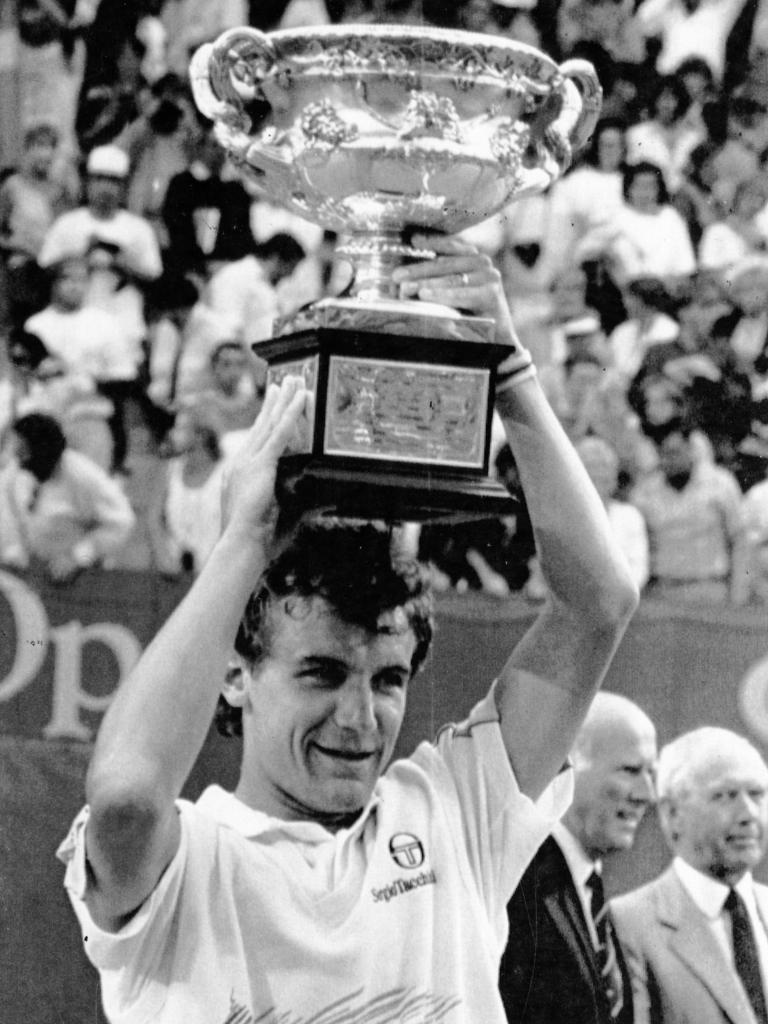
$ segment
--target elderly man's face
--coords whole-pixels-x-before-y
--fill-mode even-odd
[[[738,747],[732,750],[723,750],[718,757],[702,767],[695,775],[690,791],[671,803],[668,812],[670,829],[674,839],[675,850],[690,866],[731,885],[760,862],[765,852],[768,821],[768,770],[758,754],[745,748]]]
[[[589,757],[583,765],[577,764],[573,805],[564,820],[589,855],[595,858],[630,848],[634,841],[637,829],[654,796],[653,776],[657,754],[655,730],[644,716],[631,715],[617,718],[612,724],[603,726],[593,740]]]

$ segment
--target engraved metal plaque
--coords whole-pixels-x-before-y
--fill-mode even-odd
[[[329,365],[325,434],[323,449],[325,454],[479,470],[483,467],[486,436],[490,372],[484,369],[466,368],[422,362],[405,362],[332,355]]]

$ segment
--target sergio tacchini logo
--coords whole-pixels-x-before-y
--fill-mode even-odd
[[[390,838],[389,845],[389,851],[392,858],[399,867],[406,869],[417,869],[424,863],[424,849],[420,840],[414,835],[407,833],[397,833]]]

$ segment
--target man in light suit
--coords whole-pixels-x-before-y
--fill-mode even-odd
[[[661,750],[657,784],[661,825],[675,858],[669,868],[654,881],[611,902],[612,914],[632,975],[636,1024],[768,1024],[765,982],[768,978],[768,887],[753,882],[751,872],[765,853],[768,818],[768,769],[761,755],[746,739],[723,728],[701,728],[685,734]]]
[[[653,799],[653,774],[656,757],[656,736],[653,724],[635,703],[617,694],[600,692],[594,700],[571,753],[575,774],[574,801],[563,819],[540,848],[508,905],[509,939],[500,969],[500,990],[509,1024],[631,1024],[633,1017],[629,973],[607,917],[599,908],[602,896],[602,860],[605,855],[630,848],[643,815]]]

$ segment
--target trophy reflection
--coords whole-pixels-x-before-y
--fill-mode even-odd
[[[542,191],[565,172],[575,151],[586,143],[600,114],[601,91],[592,65],[577,59],[559,65],[534,48],[496,36],[409,26],[341,25],[263,33],[251,28],[234,29],[196,51],[190,71],[196,105],[214,122],[217,137],[237,167],[267,198],[339,235],[338,255],[352,263],[353,279],[349,295],[323,299],[276,326],[275,336],[253,348],[269,364],[268,381],[299,373],[315,396],[305,451],[284,457],[281,467],[302,506],[338,515],[395,520],[430,520],[508,512],[512,499],[488,471],[496,367],[506,349],[494,342],[494,321],[434,304],[400,299],[391,273],[404,262],[434,255],[409,243],[414,232],[437,230],[452,234],[483,221],[519,197]]]

